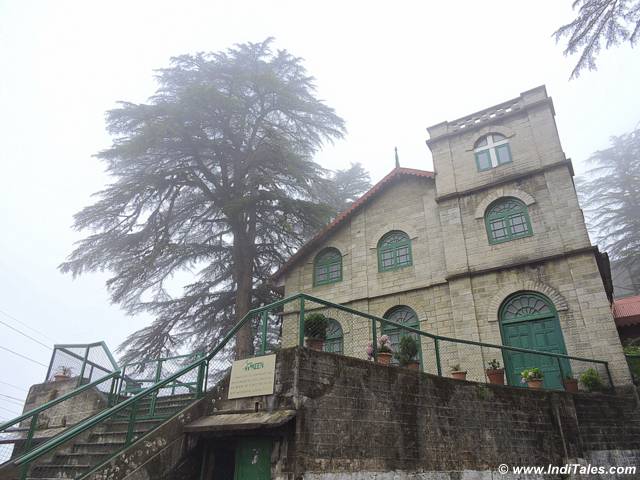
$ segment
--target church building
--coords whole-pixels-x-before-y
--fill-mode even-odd
[[[464,117],[430,126],[427,144],[433,156],[434,172],[398,166],[306,244],[274,275],[288,297],[301,292],[441,336],[539,350],[608,361],[614,384],[629,384],[629,373],[611,311],[612,290],[608,257],[591,244],[574,185],[572,164],[563,151],[555,122],[553,102],[543,85],[523,93],[518,97]],[[354,328],[337,318],[331,321],[326,349],[361,357],[371,336],[360,331],[356,342]],[[466,370],[483,370],[494,353],[459,349],[446,355],[451,369],[459,364]],[[576,376],[587,367],[575,362],[563,364],[537,365],[545,371],[545,387],[561,388],[563,376]],[[517,385],[526,360],[523,354],[503,358],[508,384]],[[283,346],[296,344],[296,315],[287,315],[283,326]],[[429,346],[421,345],[422,370],[431,372]],[[384,332],[397,344],[400,336]]]

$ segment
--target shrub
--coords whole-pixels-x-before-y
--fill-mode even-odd
[[[415,361],[418,354],[418,343],[414,337],[410,336],[403,336],[400,340],[398,351],[395,356],[401,366],[405,366],[410,363]]]
[[[604,383],[601,378],[599,373],[593,368],[590,368],[580,375],[579,380],[582,385],[590,392],[597,391],[602,391],[604,388]]]
[[[328,326],[328,322],[326,318],[323,314],[319,313],[312,313],[305,316],[304,326],[304,330],[305,336],[309,338],[320,339],[325,339]]]
[[[529,381],[543,380],[544,376],[544,372],[543,372],[538,368],[531,368],[521,371],[522,382],[525,383]]]
[[[488,369],[491,370],[497,370],[501,369],[501,365],[500,362],[496,359],[492,359],[492,360],[488,362]]]

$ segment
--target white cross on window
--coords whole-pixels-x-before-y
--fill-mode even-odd
[[[491,167],[494,168],[499,165],[497,152],[496,151],[496,147],[503,145],[508,143],[508,139],[502,135],[498,134],[489,134],[479,140],[476,144],[480,145],[474,150],[477,154],[488,150],[490,157],[491,163]]]

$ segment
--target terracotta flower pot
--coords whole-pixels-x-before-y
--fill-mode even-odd
[[[504,369],[487,369],[486,372],[490,384],[504,385],[505,384],[504,377]]]
[[[324,339],[320,338],[318,338],[306,337],[306,346],[311,349],[317,351],[323,351],[324,341]]]
[[[575,379],[571,378],[569,379],[564,379],[563,381],[564,387],[566,392],[574,393],[578,393],[578,381]]]
[[[539,390],[537,389],[542,389],[543,385],[543,380],[529,380],[528,379],[527,384],[530,389],[534,389]]]
[[[410,370],[417,371],[419,371],[419,366],[420,366],[419,362],[415,361],[413,361],[406,364],[405,367],[406,368]]]
[[[452,378],[459,380],[466,380],[467,371],[452,371],[451,374]]]
[[[391,363],[392,355],[391,353],[383,352],[379,352],[377,355],[377,363],[388,366]]]
[[[54,377],[54,381],[57,382],[63,381],[67,380],[71,378],[69,375],[63,374],[55,374]]]

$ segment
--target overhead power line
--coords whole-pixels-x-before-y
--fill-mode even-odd
[[[45,338],[55,344],[57,340],[55,340],[45,333],[31,326],[26,323],[21,321],[14,316],[2,310],[0,310],[0,314],[1,314],[21,325],[38,334],[44,338]]]
[[[13,388],[23,392],[26,393],[28,392],[24,389],[18,386],[7,382],[1,381],[0,380],[0,384],[2,384]]]
[[[52,349],[52,347],[38,340],[31,336],[16,328],[1,320],[0,319],[0,324],[1,324],[7,327],[25,337],[29,339],[50,350]]]
[[[4,350],[17,356],[44,367],[47,368],[48,366],[36,360],[34,360],[21,354],[0,345],[0,349]]]
[[[4,410],[15,415],[20,415],[19,413],[13,410],[8,409],[4,407],[0,406],[0,409]]]
[[[19,398],[4,394],[0,393],[0,396],[5,397],[8,399],[14,400],[23,403],[24,401],[24,399],[19,399]]]

